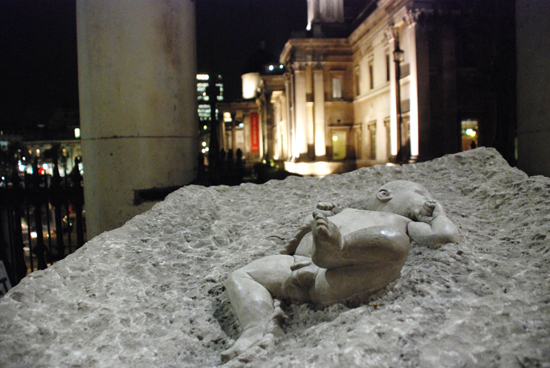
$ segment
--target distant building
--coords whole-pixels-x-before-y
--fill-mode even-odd
[[[275,78],[259,72],[255,98],[263,142],[258,158],[284,160],[286,170],[308,175],[323,175],[376,164],[420,161],[480,146],[495,146],[510,161],[514,161],[515,97],[514,10],[504,1],[481,2],[470,0],[374,0],[363,2],[352,0],[309,0],[308,5],[308,28],[303,36],[290,39],[279,57],[284,75]],[[244,130],[248,129],[245,119]]]
[[[27,157],[34,157],[38,158],[39,169],[43,169],[41,173],[50,175],[54,175],[54,163],[52,159],[52,154],[48,155],[49,151],[53,149],[58,149],[58,165],[59,172],[62,177],[71,173],[75,166],[76,160],[79,159],[79,169],[83,175],[82,153],[81,142],[79,139],[66,139],[64,140],[32,141],[28,141],[24,143],[28,153]],[[30,174],[32,173],[33,162],[22,156],[19,162],[19,167],[20,171],[24,171]]]
[[[266,153],[273,152],[278,141],[274,133],[273,127],[278,117],[275,113],[273,96],[278,96],[284,88],[284,76],[285,70],[283,65],[279,63],[277,58],[265,49],[263,45],[245,63],[242,76],[242,85],[243,99],[239,101],[226,102],[217,104],[218,109],[222,114],[222,123],[220,131],[221,148],[227,151],[241,149],[248,165],[267,159],[279,159],[276,155]]]
[[[208,152],[210,141],[210,135],[213,121],[217,121],[219,118],[216,104],[224,100],[223,80],[221,75],[201,74],[197,74],[197,94],[198,112],[200,135],[200,139],[203,153]]]
[[[38,168],[41,173],[52,175],[55,162],[54,158],[58,156],[58,163],[61,177],[72,171],[76,159],[82,160],[79,113],[78,108],[65,106],[55,109],[38,122],[34,127],[21,130],[16,134],[0,132],[0,148],[2,155],[1,166],[3,175],[17,167],[20,172],[32,173],[35,158],[38,158]],[[54,150],[59,151],[54,154]]]

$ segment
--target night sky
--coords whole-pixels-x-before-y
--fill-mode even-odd
[[[45,123],[52,115],[54,109],[78,106],[77,56],[76,39],[76,6],[74,0],[0,0],[0,130],[9,132],[13,128],[30,127]],[[245,60],[259,48],[261,41],[265,41],[266,49],[278,57],[292,30],[303,31],[306,25],[306,0],[196,0],[198,72],[217,73],[224,76],[226,99],[235,99],[241,96],[240,78]]]

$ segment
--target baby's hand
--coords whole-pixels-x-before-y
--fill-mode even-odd
[[[320,202],[317,206],[316,208],[319,210],[324,211],[331,211],[333,210],[335,206],[333,203],[329,202]]]
[[[318,271],[318,267],[314,265],[311,261],[302,261],[291,266],[292,273],[290,277],[290,282],[299,287],[304,288],[309,288],[315,283],[315,279]]]
[[[311,260],[306,260],[304,261],[300,261],[295,263],[290,267],[291,271],[295,271],[302,268],[309,266],[313,263],[312,262]]]
[[[430,224],[432,220],[444,212],[441,206],[437,201],[433,200],[429,200],[424,203],[422,208],[415,214],[417,221],[426,223]]]

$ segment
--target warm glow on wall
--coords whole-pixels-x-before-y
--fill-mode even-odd
[[[260,73],[247,73],[242,75],[242,91],[244,99],[248,99],[255,98],[260,82]]]
[[[397,118],[395,113],[395,109],[392,109],[390,133],[391,137],[390,138],[391,149],[390,153],[394,156],[397,155]]]
[[[335,163],[331,163],[322,161],[316,162],[286,162],[284,163],[286,171],[297,173],[304,176],[310,176],[323,177],[331,174],[335,172],[336,168]]]

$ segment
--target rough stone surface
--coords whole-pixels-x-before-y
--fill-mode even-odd
[[[238,187],[186,187],[174,193],[151,210],[133,219],[121,228],[96,237],[71,256],[44,271],[32,273],[0,300],[0,367],[205,367],[221,365],[220,354],[239,333],[222,284],[230,272],[259,257],[277,253],[300,224],[300,220],[322,200],[345,206],[361,200],[385,182],[398,179],[413,180],[425,186],[442,203],[462,234],[460,243],[432,249],[414,244],[395,289],[376,301],[351,310],[339,304],[320,311],[306,306],[284,306],[289,318],[283,326],[285,333],[275,347],[253,349],[227,366],[274,367],[550,367],[550,179],[542,176],[531,177],[509,166],[494,150],[482,148],[428,162],[400,167],[379,166],[324,178],[290,178],[261,185],[246,184]]]

